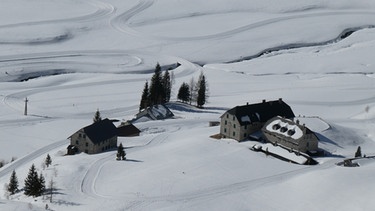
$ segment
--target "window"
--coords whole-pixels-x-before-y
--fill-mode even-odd
[[[233,132],[233,136],[235,136],[235,132]]]
[[[76,144],[79,145],[79,141],[77,140],[76,139]]]
[[[88,143],[86,141],[86,147],[88,147]]]
[[[84,133],[83,136],[84,140],[86,137],[86,135]]]
[[[225,125],[227,125],[227,120],[225,120]]]
[[[228,132],[227,131],[226,127],[225,129],[224,127],[224,133]]]
[[[79,138],[83,137],[82,136],[82,134],[78,134]]]
[[[233,116],[233,120],[235,120],[235,116]]]
[[[229,118],[229,114],[227,114],[226,117]]]
[[[236,124],[234,124],[233,127],[236,128]]]
[[[244,132],[244,138],[248,137],[247,136],[246,132],[245,134]]]

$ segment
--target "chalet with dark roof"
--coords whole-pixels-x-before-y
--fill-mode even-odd
[[[105,119],[100,121],[96,122],[77,131],[77,132],[70,136],[70,144],[68,147],[68,154],[74,154],[74,152],[84,152],[88,154],[93,154],[103,152],[107,150],[112,149],[117,147],[117,129],[111,120]]]
[[[243,105],[244,106],[237,106],[227,111],[221,116],[220,131],[221,136],[225,138],[232,138],[238,141],[240,141],[248,138],[249,135],[253,133],[261,130],[261,129],[267,121],[276,116],[280,116],[286,118],[294,118],[295,116],[290,106],[281,99],[273,101],[268,101],[268,102],[264,100],[260,103]]]

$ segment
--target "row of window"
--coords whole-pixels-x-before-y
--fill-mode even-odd
[[[84,138],[85,139],[86,138],[86,134],[82,134],[80,133],[78,134],[79,138]]]
[[[224,123],[226,126],[228,123],[226,119]],[[233,128],[236,128],[236,124],[233,124]],[[244,129],[247,129],[247,125],[244,125]]]
[[[77,139],[76,141],[76,145],[79,145],[79,141]],[[85,145],[87,148],[89,144],[88,143],[87,141]]]
[[[234,130],[232,133],[232,136],[235,136],[236,134],[236,133]],[[247,133],[244,133],[244,136],[242,137],[246,138],[247,137]],[[224,129],[224,133],[227,133],[227,129],[225,127]]]

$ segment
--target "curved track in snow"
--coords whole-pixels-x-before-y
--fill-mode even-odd
[[[228,37],[247,31],[266,26],[278,23],[292,20],[303,19],[318,17],[346,16],[360,16],[363,18],[367,17],[369,20],[375,18],[375,12],[369,11],[332,11],[330,12],[318,12],[306,14],[298,14],[292,15],[273,18],[251,23],[247,25],[230,30],[222,32],[209,35],[197,36],[182,37],[160,36],[148,35],[147,37],[153,36],[151,37],[158,39],[172,41],[190,41],[205,40],[223,38]],[[129,20],[134,16],[151,7],[154,2],[153,0],[141,0],[136,6],[111,20],[111,25],[116,29],[121,32],[127,33],[136,36],[141,37],[145,37],[144,33],[136,30],[129,25]]]
[[[0,25],[0,29],[5,28],[19,27],[23,26],[38,25],[55,23],[76,22],[84,22],[97,20],[107,16],[113,13],[116,9],[113,5],[96,0],[88,0],[87,3],[97,8],[95,12],[88,14],[76,17],[74,17],[63,19],[54,19],[50,20],[34,21],[8,24]]]
[[[140,36],[144,37],[145,35],[134,30],[130,27],[129,28],[127,23],[132,17],[141,12],[152,6],[154,2],[153,0],[140,0],[138,4],[133,7],[129,10],[128,10],[114,18],[110,21],[111,26],[115,29],[123,33],[132,34],[130,35]]]
[[[10,163],[2,168],[0,168],[0,178],[6,176],[6,175],[11,173],[14,169],[18,168],[26,164],[39,157],[48,153],[52,150],[56,149],[68,144],[68,140],[65,139],[65,140],[58,141],[43,147],[29,154]]]
[[[49,52],[30,54],[24,54],[5,56],[0,56],[0,69],[7,74],[1,78],[4,81],[19,81],[31,78],[36,78],[42,76],[70,73],[82,73],[127,74],[149,74],[153,72],[153,69],[147,69],[143,66],[145,62],[150,63],[156,63],[157,60],[179,62],[184,69],[175,74],[176,78],[186,76],[198,71],[200,67],[185,60],[177,57],[160,55],[134,51],[101,51],[87,50],[85,51],[71,51]],[[68,89],[73,89],[101,85],[140,81],[144,81],[144,78],[134,79],[121,79],[115,78],[94,82],[88,82],[84,83],[54,86],[45,86],[32,88],[10,93],[2,97],[2,103],[21,114],[23,110],[23,100],[27,97],[40,93]],[[37,116],[52,118],[50,116],[38,113]],[[110,57],[115,60],[105,60]],[[54,118],[58,118],[56,115]],[[45,118],[44,120],[50,120]]]
[[[115,157],[115,153],[111,153],[109,155],[99,159],[93,163],[87,171],[82,179],[81,186],[81,192],[90,197],[96,199],[104,199],[109,203],[124,203],[124,200],[128,202],[124,205],[126,209],[137,210],[143,210],[152,204],[157,203],[163,203],[186,202],[224,196],[233,193],[237,193],[251,189],[261,187],[266,185],[270,185],[281,180],[286,180],[291,177],[313,171],[330,168],[337,163],[335,159],[330,160],[316,166],[310,166],[302,167],[299,169],[280,173],[275,175],[228,184],[218,185],[206,188],[199,189],[192,191],[177,193],[169,193],[168,195],[150,196],[144,196],[142,192],[134,193],[126,196],[122,195],[103,195],[97,192],[95,186],[96,181],[101,172],[104,164]],[[151,144],[159,144],[169,137],[167,134],[160,134],[154,138],[148,143],[142,146],[129,149],[126,151],[130,152],[134,150],[139,150]]]

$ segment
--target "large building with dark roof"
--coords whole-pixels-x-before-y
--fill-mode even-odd
[[[77,132],[70,136],[70,144],[68,148],[68,154],[73,154],[76,152],[84,152],[88,154],[93,154],[103,152],[107,150],[112,149],[117,147],[117,136],[118,132],[117,129],[111,120],[105,119],[100,121],[96,122],[77,131]]]
[[[254,104],[249,104],[241,106],[237,106],[227,111],[221,116],[220,133],[224,138],[232,138],[238,141],[240,141],[248,138],[249,135],[255,132],[260,131],[263,126],[267,121],[276,116],[280,116],[286,118],[294,118],[295,116],[290,106],[287,104],[280,98],[279,100],[272,101],[268,101],[263,100],[263,102]]]

